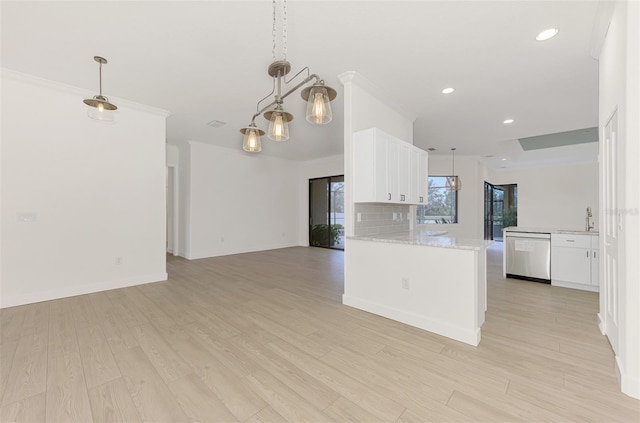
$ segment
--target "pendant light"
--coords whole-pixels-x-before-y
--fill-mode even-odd
[[[276,60],[276,0],[272,0],[273,15],[272,30],[273,47],[272,51],[273,61],[268,68],[267,72],[272,78],[274,84],[271,92],[256,104],[256,111],[251,120],[251,125],[240,130],[245,137],[243,144],[243,150],[250,152],[258,152],[262,150],[247,147],[247,134],[254,140],[254,144],[261,145],[260,136],[266,133],[256,127],[254,123],[255,118],[262,114],[269,122],[267,137],[274,141],[286,141],[290,138],[288,125],[293,119],[293,115],[285,111],[283,105],[285,98],[313,80],[313,85],[302,90],[301,96],[307,103],[306,113],[305,117],[308,122],[314,124],[328,124],[332,119],[331,102],[337,97],[337,91],[327,85],[317,74],[311,74],[309,68],[305,67],[287,81],[285,77],[291,70],[291,64],[286,60],[287,46],[287,1],[283,0],[283,60]],[[306,76],[292,88],[282,94],[282,86],[289,84],[306,72]],[[262,103],[271,97],[271,101],[266,106],[261,107]]]
[[[458,191],[461,189],[462,185],[461,181],[459,177],[455,175],[455,152],[456,148],[451,148],[452,154],[452,175],[447,177],[446,178],[446,189],[454,191]]]
[[[86,99],[82,102],[89,106],[88,112],[88,116],[93,119],[109,122],[113,122],[115,118],[113,111],[117,110],[117,106],[109,102],[108,98],[102,94],[102,65],[108,63],[105,58],[98,56],[94,56],[94,60],[99,63],[99,94],[90,99]]]
[[[240,132],[244,135],[243,146],[243,150],[249,152],[258,152],[262,151],[261,136],[266,133],[262,130],[256,127],[253,121],[249,126],[241,129]]]
[[[263,116],[270,122],[267,134],[268,138],[274,141],[287,141],[289,138],[288,122],[293,121],[293,115],[284,111],[281,104],[277,104],[275,110],[266,112]]]

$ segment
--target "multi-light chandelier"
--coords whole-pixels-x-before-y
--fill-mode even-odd
[[[250,124],[239,131],[244,135],[243,150],[255,153],[262,151],[261,137],[266,133],[255,125],[255,118],[261,114],[270,122],[267,134],[268,138],[275,141],[285,141],[289,139],[288,123],[293,120],[293,115],[285,111],[283,107],[283,100],[288,96],[309,82],[314,81],[312,85],[302,90],[301,96],[307,102],[306,115],[306,120],[313,124],[328,124],[332,119],[332,112],[330,102],[335,99],[337,93],[333,88],[326,86],[323,80],[316,74],[311,74],[308,66],[302,69],[288,81],[284,78],[291,70],[291,64],[286,60],[287,36],[286,26],[287,16],[286,0],[283,1],[283,60],[276,60],[276,1],[272,0],[273,20],[272,32],[273,44],[272,53],[274,62],[268,67],[268,74],[273,78],[273,90],[256,104],[256,113],[252,116]],[[306,77],[289,90],[283,94],[282,87],[292,82],[306,71]],[[273,94],[274,96],[271,102],[262,108],[261,103],[270,98]]]
[[[114,115],[110,112],[117,110],[117,106],[109,102],[108,98],[102,94],[102,65],[107,64],[107,60],[105,58],[98,56],[94,56],[94,60],[99,63],[99,94],[90,99],[82,100],[86,105],[90,107],[88,110],[88,116],[94,119],[99,120],[112,122],[114,119]]]

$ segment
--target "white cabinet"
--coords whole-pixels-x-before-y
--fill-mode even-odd
[[[354,202],[369,202],[411,204],[426,204],[427,174],[427,153],[376,128],[372,128],[354,133],[353,140],[353,167],[354,181],[353,198]]]
[[[586,290],[595,291],[599,291],[599,279],[598,274],[599,270],[598,235],[551,234],[551,276],[553,285]]]

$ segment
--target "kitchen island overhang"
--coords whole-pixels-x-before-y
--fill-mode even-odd
[[[347,237],[345,253],[345,276],[343,304],[382,316],[475,346],[479,344],[481,337],[481,327],[484,322],[487,303],[486,274],[486,247],[493,242],[481,240],[459,240],[455,238],[426,236],[418,231],[404,234],[390,234]]]

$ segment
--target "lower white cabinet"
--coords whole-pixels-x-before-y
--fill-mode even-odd
[[[551,234],[551,273],[552,285],[594,291],[599,291],[599,255],[598,244],[599,236],[593,235]]]

